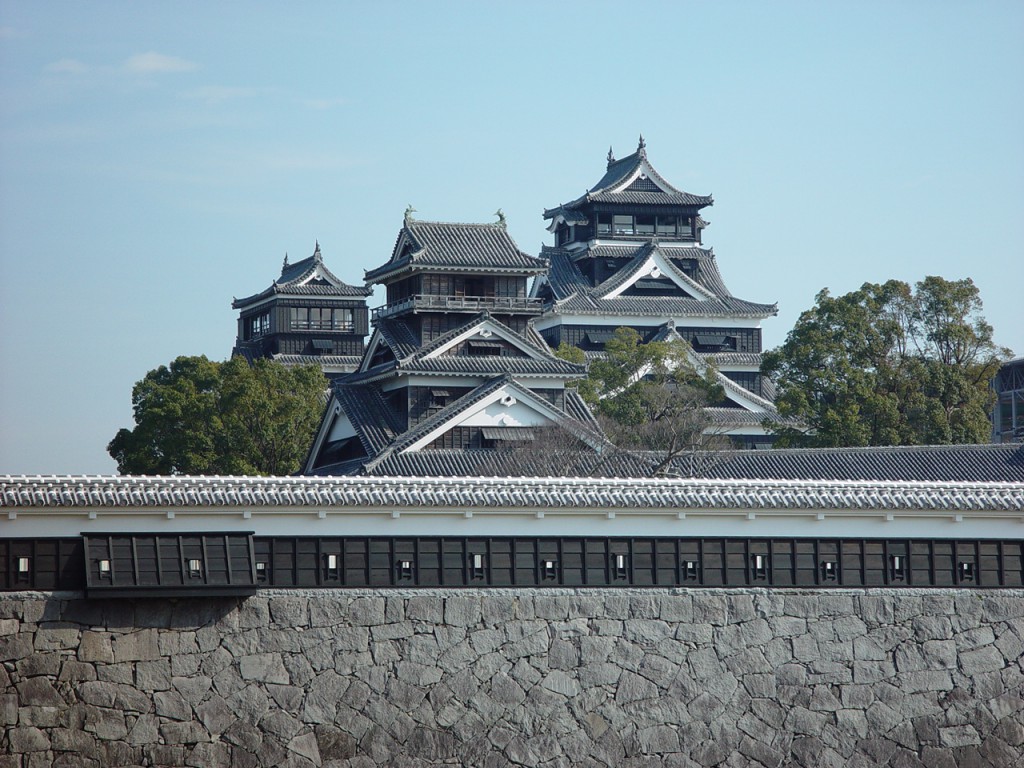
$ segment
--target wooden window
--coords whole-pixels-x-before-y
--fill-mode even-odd
[[[332,326],[334,330],[351,331],[354,329],[354,321],[352,308],[339,308],[333,310],[333,321]]]
[[[608,235],[612,234],[613,221],[611,214],[603,213],[597,215],[597,235]]]
[[[629,215],[613,215],[613,222],[614,234],[619,235],[630,235],[634,234],[634,225],[633,216]]]
[[[677,232],[678,217],[674,216],[664,216],[658,215],[657,220],[656,232],[660,236],[675,236]]]
[[[655,217],[652,215],[637,215],[635,218],[635,232],[639,235],[651,235],[655,234]]]

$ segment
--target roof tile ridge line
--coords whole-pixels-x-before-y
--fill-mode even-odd
[[[383,450],[363,466],[370,470],[380,464],[386,457],[393,455],[406,445],[416,440],[420,433],[428,432],[446,419],[455,414],[462,408],[489,394],[494,390],[506,383],[506,379],[511,379],[507,373],[487,381],[475,388],[409,429],[399,435]]]
[[[448,221],[426,220],[410,220],[406,226],[411,227],[419,225],[436,226],[452,226],[469,227],[490,228],[495,229],[500,231],[505,229],[500,222],[466,222]]]

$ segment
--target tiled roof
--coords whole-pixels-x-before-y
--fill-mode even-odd
[[[1024,483],[1024,445],[982,444],[978,445],[924,446],[803,449],[780,449],[732,452],[724,454],[704,475],[720,478],[739,477],[750,479],[794,479],[811,480],[832,479],[886,481],[931,481],[958,482],[971,481]]]
[[[361,360],[361,356],[331,355],[275,354],[272,359],[285,365],[318,365],[322,367],[329,367],[350,368],[354,370]]]
[[[713,250],[693,247],[678,248],[659,244],[659,249],[664,256],[673,261],[684,259],[694,262],[695,268],[694,281],[715,295],[722,298],[733,296],[726,286],[719,270]],[[614,258],[634,258],[647,244],[636,246],[615,246],[603,244],[572,253],[573,262],[588,257],[603,259]]]
[[[463,271],[525,274],[540,274],[544,268],[543,262],[519,250],[503,224],[471,224],[419,221],[407,219],[399,234],[391,259],[383,265],[365,273],[366,282],[378,282],[387,275],[415,267]]]
[[[677,194],[673,194],[651,191],[624,191],[622,192],[605,192],[591,193],[584,199],[589,202],[604,202],[649,205],[676,205],[701,206],[710,204],[710,197],[695,195],[683,192]]]
[[[672,272],[676,280],[686,286],[685,291],[696,298],[703,298],[703,294],[707,293],[708,289],[697,283],[678,267],[666,252],[662,251],[656,243],[648,243],[638,249],[633,257],[631,262],[621,267],[612,275],[593,289],[595,295],[606,295],[630,281],[643,267],[651,255],[656,253],[661,257]]]
[[[487,356],[445,356],[431,359],[417,359],[399,366],[402,372],[447,375],[492,375],[510,374],[518,376],[552,375],[562,377],[584,377],[586,373],[583,367],[555,357],[540,359],[525,357]]]
[[[565,411],[572,418],[586,425],[596,433],[603,434],[603,431],[590,409],[576,390],[571,388],[565,390]]]
[[[745,301],[726,294],[713,299],[696,299],[673,297],[647,297],[623,296],[607,299],[599,299],[565,249],[545,248],[544,253],[550,264],[548,280],[556,300],[553,308],[555,312],[564,314],[619,315],[680,317],[693,316],[762,318],[777,314],[777,305],[764,304]]]
[[[380,333],[383,341],[392,351],[396,358],[401,359],[414,355],[419,347],[419,340],[416,335],[406,323],[399,319],[378,319],[375,326]]]
[[[266,289],[254,295],[241,299],[235,299],[232,304],[232,308],[241,308],[276,294],[329,296],[333,297],[362,298],[370,295],[373,290],[362,286],[351,286],[338,278],[328,270],[321,257],[318,244],[313,255],[296,263],[284,265],[280,276]],[[309,284],[299,285],[314,274],[318,268],[326,278],[337,285]]]
[[[479,386],[445,406],[429,417],[415,425],[393,440],[384,451],[385,455],[392,455],[398,453],[463,411],[513,381],[507,376],[498,376]],[[379,460],[367,463],[367,471],[371,470]]]
[[[603,177],[583,196],[573,201],[545,211],[544,218],[551,218],[570,209],[575,209],[587,202],[611,202],[680,205],[702,207],[713,204],[712,196],[690,194],[673,186],[658,173],[648,161],[645,148],[642,144],[635,153],[616,161],[610,162]],[[647,176],[656,181],[658,186],[667,191],[637,191],[611,192],[614,188],[620,186],[642,166],[646,166]]]
[[[707,360],[720,368],[734,366],[751,366],[760,367],[762,360],[763,354],[754,352],[694,352],[699,357]]]
[[[404,510],[543,511],[550,513],[596,510],[671,514],[688,510],[747,510],[755,514],[769,510],[830,510],[858,512],[885,511],[943,511],[953,515],[976,512],[1020,514],[1024,509],[1024,485],[1020,483],[749,480],[686,479],[521,478],[275,477],[133,477],[1,476],[0,481],[0,508],[24,511],[84,511],[90,508],[134,510],[194,509],[200,511],[296,509],[375,510],[385,513]]]
[[[557,358],[539,335],[532,331],[526,334],[519,334],[485,312],[472,317],[458,327],[452,329],[421,346],[417,346],[411,330],[402,323],[393,321],[378,321],[378,328],[384,341],[396,355],[396,360],[354,374],[349,378],[350,382],[365,381],[395,372],[447,375],[498,376],[506,374],[527,375],[550,375],[564,377],[581,377],[586,375],[585,366],[574,364]],[[520,342],[521,347],[533,350],[539,357],[516,357],[447,355],[431,358],[427,357],[486,319]]]
[[[356,431],[368,455],[373,456],[386,449],[403,427],[395,418],[393,409],[385,401],[379,389],[374,387],[349,385],[343,380],[334,384],[334,393],[353,427]]]

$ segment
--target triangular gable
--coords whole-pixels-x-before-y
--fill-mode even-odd
[[[324,413],[308,455],[303,473],[308,475],[318,465],[325,446],[332,441],[332,434],[335,440],[357,435],[355,430],[344,411],[342,406],[336,395],[332,394]]]
[[[327,269],[321,261],[316,261],[310,270],[297,280],[289,283],[288,286],[299,286],[306,285],[314,281],[320,280],[329,284],[335,287],[349,287]]]
[[[613,276],[594,289],[594,295],[601,299],[610,299],[618,297],[640,280],[649,278],[669,280],[691,297],[703,300],[710,300],[717,297],[682,272],[664,255],[660,249],[654,248],[645,257],[639,257],[631,264],[624,267]]]
[[[415,440],[400,449],[401,453],[415,452],[423,449],[451,429],[462,426],[517,428],[531,428],[549,426],[568,428],[571,423],[566,415],[524,387],[511,380],[507,380],[485,396],[474,401],[466,408],[451,414],[417,436]],[[571,431],[593,447],[598,448],[603,444],[595,435],[590,435],[581,428]]]
[[[362,373],[367,371],[372,367],[371,362],[380,350],[389,353],[390,359],[378,364],[384,364],[397,360],[394,350],[390,348],[385,337],[379,330],[375,328],[356,372]]]
[[[544,348],[537,346],[489,316],[485,316],[450,336],[441,337],[437,345],[425,347],[423,351],[415,356],[417,360],[425,360],[443,357],[446,352],[466,341],[500,339],[519,350],[526,356],[539,360],[551,359],[551,354]]]
[[[650,186],[663,193],[670,194],[681,194],[681,190],[677,189],[667,182],[650,164],[643,154],[632,171],[624,176],[618,183],[604,191],[615,193],[630,191],[630,187],[637,182],[650,182],[644,185],[644,191],[651,191]]]

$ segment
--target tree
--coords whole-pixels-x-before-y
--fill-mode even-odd
[[[324,377],[317,365],[291,368],[262,358],[251,365],[239,357],[219,364],[204,357],[179,357],[170,364],[151,371],[133,387],[134,429],[120,429],[106,449],[118,463],[118,471],[125,474],[210,474],[283,475],[297,471],[312,441],[323,407]]]
[[[780,445],[841,446],[935,444],[986,442],[990,431],[989,412],[993,401],[988,382],[1010,352],[995,345],[992,328],[981,315],[982,304],[976,287],[970,279],[950,281],[932,275],[914,286],[893,279],[881,285],[865,283],[858,291],[833,298],[826,289],[817,294],[815,306],[802,314],[782,346],[765,354],[761,372],[775,379],[779,393],[777,404],[782,415],[797,417],[809,426],[807,432],[774,426]]]
[[[578,384],[580,394],[595,411],[602,428],[618,452],[637,456],[643,453],[651,475],[662,475],[677,471],[681,462],[687,463],[691,474],[715,451],[730,446],[725,438],[713,433],[705,408],[723,398],[724,394],[711,365],[699,371],[691,360],[688,345],[682,340],[643,342],[635,330],[623,327],[607,342],[604,356],[591,362],[588,378]],[[562,344],[556,354],[573,362],[582,362],[585,354],[579,349]],[[604,465],[617,463],[614,449]]]

